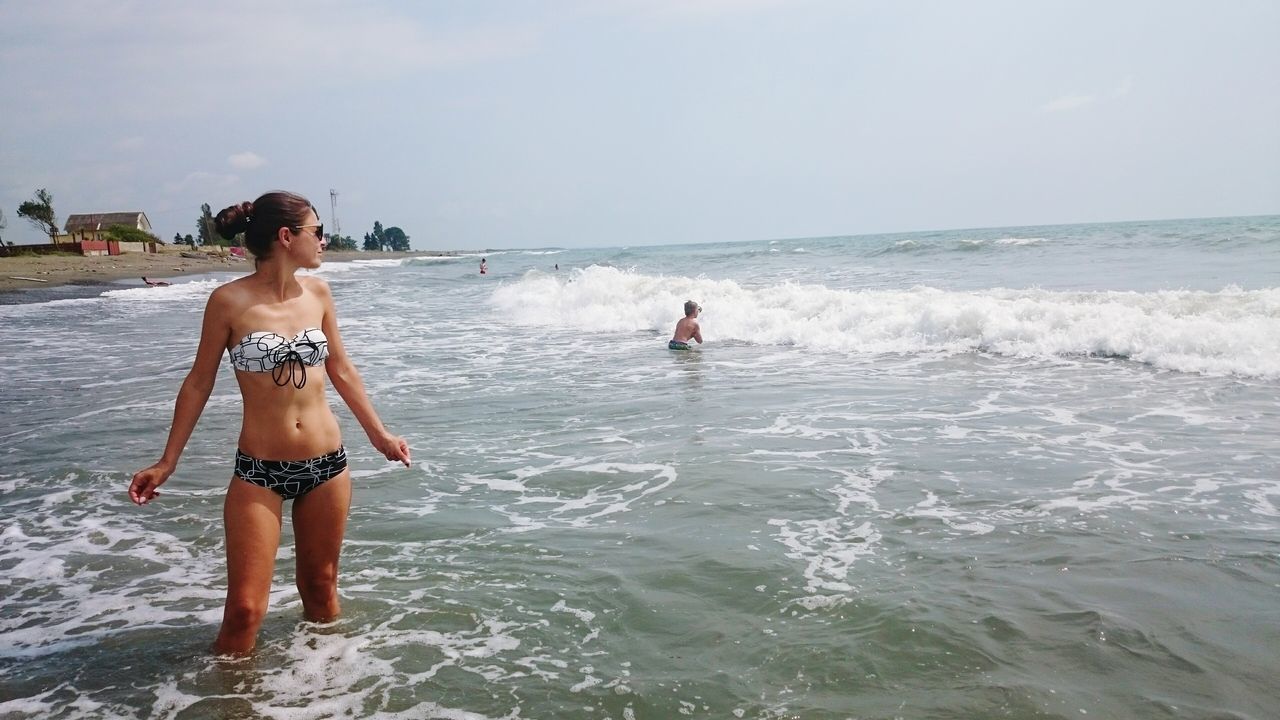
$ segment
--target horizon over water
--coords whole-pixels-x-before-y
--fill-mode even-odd
[[[178,387],[193,358],[205,299],[230,273],[188,277],[169,287],[54,288],[0,298],[0,346],[8,376],[0,396],[0,718],[674,718],[1271,718],[1280,668],[1280,457],[1280,216],[975,229],[665,246],[518,249],[328,264],[316,272],[333,287],[343,338],[387,427],[410,440],[416,464],[409,470],[378,457],[334,392],[355,488],[339,579],[344,617],[326,627],[302,622],[287,518],[269,612],[252,659],[232,661],[209,656],[225,593],[221,508],[241,415],[237,388],[226,364],[178,469],[154,503],[138,509],[124,495],[130,475],[160,455]],[[685,354],[664,348],[686,298],[700,302],[705,345]]]

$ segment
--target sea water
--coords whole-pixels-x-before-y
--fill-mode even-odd
[[[209,656],[225,589],[221,510],[241,415],[235,380],[225,365],[180,466],[155,503],[135,508],[124,494],[131,474],[159,457],[177,389],[193,358],[206,296],[233,275],[207,275],[162,288],[79,288],[70,296],[12,294],[0,308],[0,717],[9,718],[938,718],[1275,718],[1280,652],[1280,216],[714,243],[689,246],[489,251],[485,277],[475,256],[333,263],[316,272],[333,286],[343,338],[386,425],[409,440],[416,461],[410,470],[378,457],[335,393],[355,486],[340,575],[344,617],[329,626],[301,621],[287,512],[269,613],[253,658],[232,661]],[[665,349],[686,298],[701,303],[704,345],[688,353]]]

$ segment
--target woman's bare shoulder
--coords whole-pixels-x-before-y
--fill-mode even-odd
[[[331,294],[331,290],[327,281],[319,277],[309,275],[300,277],[299,282],[309,291],[315,293],[323,298],[328,298]]]
[[[230,281],[214,289],[210,296],[206,307],[208,311],[214,311],[224,318],[231,318],[237,316],[247,308],[255,304],[255,294],[246,277]]]
[[[209,297],[209,305],[220,304],[234,303],[237,299],[242,298],[248,294],[249,290],[245,277],[241,277],[223,284],[214,289]]]

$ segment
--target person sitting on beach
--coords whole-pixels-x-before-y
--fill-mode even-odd
[[[700,326],[696,318],[700,315],[702,307],[690,299],[684,303],[685,316],[677,322],[673,337],[668,344],[668,348],[672,350],[690,350],[689,340],[695,340],[699,345],[703,342],[700,330]]]
[[[485,258],[482,258],[479,267],[479,274],[483,275],[487,273],[487,263]]]
[[[141,278],[147,286],[169,286],[172,284],[170,282],[161,280],[162,281],[151,281],[145,276]]]
[[[325,242],[314,206],[303,197],[287,192],[272,192],[220,211],[214,225],[224,239],[245,232],[245,244],[255,257],[255,272],[214,289],[208,300],[193,365],[178,393],[171,427],[161,460],[133,475],[128,494],[138,506],[150,502],[173,473],[213,388],[223,353],[228,353],[241,393],[244,414],[232,476],[224,502],[228,587],[222,622],[213,648],[217,654],[246,654],[252,650],[267,610],[279,541],[284,500],[291,500],[295,539],[296,581],[307,621],[332,622],[340,613],[337,585],[338,560],[351,498],[351,480],[339,426],[326,398],[325,382],[330,380],[380,454],[409,467],[411,459],[407,442],[384,428],[345,349],[329,285],[320,277],[295,275],[298,270],[320,268]]]

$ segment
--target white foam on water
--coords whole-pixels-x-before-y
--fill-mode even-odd
[[[731,429],[732,432],[753,435],[763,435],[809,439],[818,439],[832,437],[840,437],[844,435],[844,431],[828,430],[814,427],[793,422],[788,416],[782,415],[775,418],[773,425],[766,428],[741,428]]]
[[[568,613],[576,617],[585,624],[589,623],[595,618],[595,613],[588,610],[569,607],[566,602],[562,599],[552,606],[551,611]]]
[[[0,490],[17,491],[39,481],[50,490],[24,499],[7,498],[6,515],[0,522],[0,562],[7,568],[0,585],[8,598],[4,615],[0,617],[0,659],[18,661],[102,645],[113,636],[140,630],[215,628],[221,618],[225,578],[221,544],[176,537],[139,518],[139,514],[168,512],[167,522],[176,526],[205,525],[215,533],[216,513],[198,516],[175,513],[173,508],[128,508],[123,512],[100,512],[112,504],[119,478],[69,474],[63,478],[3,478]],[[361,716],[399,688],[420,687],[445,667],[478,674],[491,681],[509,681],[518,676],[506,658],[521,646],[519,625],[494,618],[476,617],[474,627],[443,632],[404,627],[405,612],[426,612],[422,594],[391,599],[407,610],[380,615],[371,627],[354,627],[355,620],[343,620],[316,633],[310,623],[285,638],[264,633],[257,662],[246,670],[245,682],[222,696],[210,696],[199,678],[222,660],[192,661],[197,667],[156,679],[138,678],[133,693],[156,698],[148,717],[173,717],[195,704],[233,700],[248,702],[261,717],[306,718]],[[0,712],[77,718],[138,716],[134,710],[103,705],[69,683],[56,691],[0,702]],[[400,542],[415,559],[396,559],[397,573],[378,566],[353,574],[343,588],[343,597],[378,592],[379,581],[404,580],[404,567],[418,567],[426,545]],[[432,717],[481,719],[495,717],[420,700],[401,712],[376,712],[375,717],[406,718]],[[269,601],[273,612],[296,612],[300,602],[292,583],[276,583]],[[402,658],[422,656],[425,648],[436,657],[429,668],[402,669]],[[595,614],[560,603],[555,609],[589,623]],[[284,563],[292,559],[292,548],[283,544],[277,558]],[[348,554],[356,554],[368,544],[349,542]],[[499,717],[519,718],[518,706]]]
[[[427,266],[447,263],[459,260],[463,256],[459,255],[450,255],[446,256],[417,256],[405,259],[403,263],[406,266]]]
[[[366,717],[395,719],[440,718],[451,720],[493,720],[520,717],[518,706],[500,717],[444,706],[429,700],[416,701],[402,711],[369,710],[369,706],[383,704],[396,690],[425,686],[445,667],[484,675],[485,669],[473,662],[515,649],[520,644],[497,623],[484,623],[474,631],[440,632],[391,630],[387,627],[404,618],[399,614],[393,621],[371,628],[360,628],[355,636],[335,631],[332,625],[314,633],[312,625],[304,623],[285,641],[270,643],[259,649],[257,655],[282,655],[275,666],[236,668],[234,662],[213,659],[214,668],[202,668],[200,672],[238,673],[244,679],[238,687],[218,698],[244,700],[257,716],[295,720],[317,720],[336,717]],[[167,680],[152,690],[156,698],[152,716],[172,717],[210,696],[186,690],[198,677],[193,671],[180,678]],[[424,671],[403,671],[391,657],[421,656],[428,649],[439,659]]]
[[[919,517],[939,519],[949,528],[979,535],[987,534],[993,531],[996,527],[986,522],[976,521],[964,522],[960,520],[963,515],[943,502],[931,491],[926,491],[926,499],[901,513],[906,517]]]
[[[579,458],[564,458],[544,466],[526,466],[506,472],[511,478],[468,475],[459,479],[459,489],[464,493],[483,488],[494,495],[487,499],[489,509],[506,517],[510,523],[505,532],[522,533],[552,527],[586,528],[614,515],[631,511],[636,503],[669,487],[678,478],[674,467],[664,464],[601,462],[584,462]],[[600,475],[618,480],[593,481],[590,487],[563,487],[549,479],[564,477],[580,483],[579,472]],[[530,481],[538,478],[548,480],[545,486]]]
[[[565,249],[507,249],[503,250],[461,251],[452,257],[469,258],[481,258],[494,257],[506,255],[552,255],[564,253]]]
[[[198,299],[207,297],[212,290],[225,283],[226,279],[212,279],[189,281],[172,281],[172,285],[133,287],[105,291],[99,297],[103,299],[114,300],[140,307],[162,303],[168,303],[188,299]]]
[[[300,270],[299,275],[313,275],[322,277],[343,274],[355,271],[370,269],[398,267],[406,264],[411,258],[373,258],[371,259],[358,259],[347,261],[327,261],[322,263],[320,268],[312,270]]]
[[[504,321],[527,326],[575,327],[587,332],[667,334],[674,325],[687,298],[703,305],[703,335],[713,342],[738,341],[849,353],[987,353],[1020,358],[1095,356],[1125,358],[1163,369],[1194,373],[1280,378],[1280,289],[1253,290],[1125,292],[1073,292],[999,289],[959,292],[923,287],[889,291],[854,291],[791,283],[754,287],[727,280],[649,275],[594,265],[563,276],[532,272],[495,290],[489,299]]]
[[[48,717],[87,718],[111,717],[116,715],[114,707],[109,713],[107,706],[84,695],[78,695],[68,701],[64,699],[67,694],[76,692],[75,688],[68,683],[63,683],[45,691],[29,697],[0,701],[0,717],[8,718],[13,717],[44,718]]]
[[[810,610],[837,607],[853,600],[855,587],[849,580],[856,563],[877,553],[883,535],[868,516],[876,517],[881,514],[874,493],[875,486],[892,475],[891,471],[872,468],[861,474],[837,469],[827,469],[841,476],[842,482],[826,491],[836,498],[835,515],[831,517],[798,519],[772,518],[767,523],[775,529],[776,540],[784,547],[786,557],[803,563],[804,595],[791,601],[796,605]]]
[[[33,500],[8,504],[16,514],[4,522],[0,561],[16,561],[6,573],[5,585],[22,588],[41,597],[38,603],[10,602],[9,612],[0,619],[0,635],[5,638],[0,657],[35,657],[101,641],[106,637],[137,628],[215,623],[221,615],[222,592],[214,589],[221,571],[216,558],[203,556],[180,538],[140,525],[119,514],[100,515],[93,509],[108,502],[104,492],[80,489],[54,490]],[[147,574],[130,574],[127,583],[102,583],[103,578],[117,576],[107,569],[122,562],[145,563],[152,566]],[[193,599],[205,610],[190,609]],[[149,602],[139,603],[137,596],[145,595]],[[73,476],[62,482],[78,482]],[[58,481],[41,480],[49,486]]]
[[[1005,238],[985,239],[963,239],[958,242],[958,248],[966,250],[972,250],[986,248],[994,246],[1019,246],[1036,245],[1045,242],[1045,238],[1031,237],[1032,238],[1010,237]]]
[[[1159,408],[1135,416],[1130,420],[1140,420],[1155,417],[1167,417],[1179,419],[1187,426],[1201,426],[1217,424],[1228,425],[1233,425],[1234,421],[1228,418],[1212,414],[1210,408],[1181,405]]]
[[[96,313],[127,312],[133,317],[172,312],[183,305],[183,301],[189,300],[202,306],[205,299],[214,288],[225,283],[226,279],[203,279],[186,282],[175,281],[170,286],[149,286],[108,289],[93,297],[59,299],[42,302],[0,305],[0,319],[37,318],[54,317],[63,312],[83,313],[89,307]]]
[[[1251,512],[1263,516],[1280,518],[1280,480],[1272,479],[1245,481],[1246,489],[1242,490],[1242,496],[1249,502]]]

